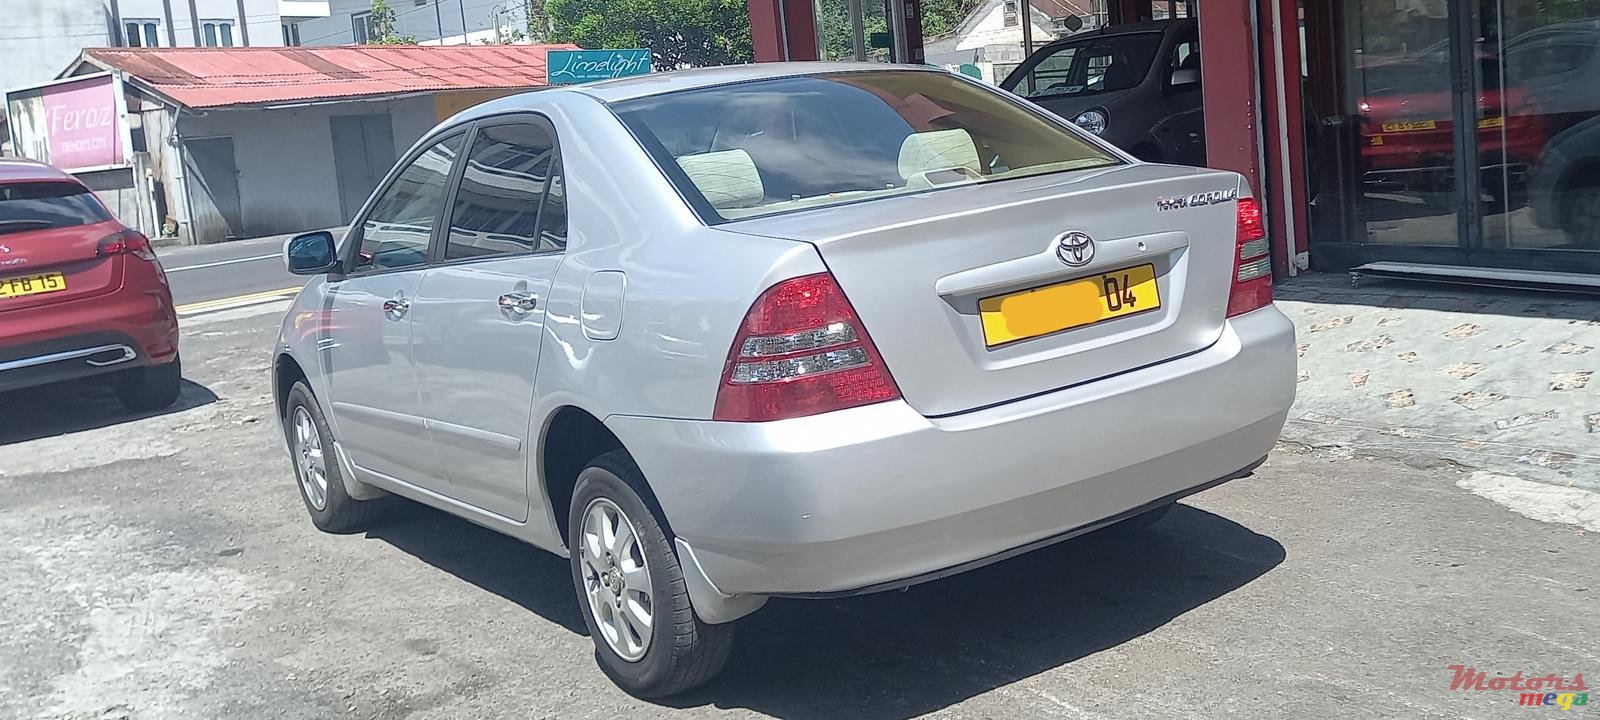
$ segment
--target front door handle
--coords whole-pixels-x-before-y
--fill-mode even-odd
[[[497,303],[502,312],[510,316],[523,316],[536,311],[538,304],[538,297],[536,293],[523,291],[503,294],[499,296]]]
[[[385,314],[390,320],[399,320],[403,318],[409,310],[411,300],[401,297],[385,300],[382,306]]]

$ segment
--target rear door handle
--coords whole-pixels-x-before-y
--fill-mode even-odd
[[[382,306],[385,314],[390,320],[399,320],[403,318],[409,310],[411,300],[401,297],[385,300]]]
[[[538,307],[538,297],[536,293],[523,291],[508,293],[500,295],[497,302],[498,306],[502,312],[510,316],[518,317],[533,313]]]

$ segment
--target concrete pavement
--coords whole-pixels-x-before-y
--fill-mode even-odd
[[[273,417],[266,362],[278,314],[253,308],[192,317],[183,323],[187,387],[176,411],[131,419],[100,388],[27,392],[7,398],[9,408],[33,408],[0,419],[0,608],[0,718],[600,718],[635,717],[828,719],[848,718],[1495,718],[1536,715],[1508,691],[1450,690],[1454,664],[1502,675],[1600,677],[1600,535],[1569,524],[1536,521],[1469,491],[1477,475],[1446,462],[1365,457],[1358,447],[1283,446],[1256,474],[1201,494],[1146,532],[1098,534],[912,590],[837,601],[775,601],[745,622],[727,674],[701,690],[666,704],[647,704],[618,692],[593,665],[565,562],[436,511],[412,507],[368,533],[335,537],[316,532],[305,516]],[[1587,708],[1554,716],[1592,717],[1600,692]]]
[[[1366,279],[1353,288],[1344,274],[1324,273],[1299,277],[1277,288],[1279,307],[1295,321],[1300,349],[1298,398],[1285,438],[1319,447],[1374,453],[1424,461],[1445,458],[1466,466],[1566,486],[1600,491],[1600,298],[1533,291],[1507,291]]]

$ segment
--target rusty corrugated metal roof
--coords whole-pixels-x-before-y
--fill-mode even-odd
[[[578,48],[574,45],[363,46],[214,48],[100,48],[83,50],[85,60],[124,72],[130,79],[185,106],[195,108],[288,103],[349,97],[354,98],[429,91],[545,87],[547,50]]]

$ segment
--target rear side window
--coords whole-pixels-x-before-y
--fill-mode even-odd
[[[562,250],[565,245],[565,216],[552,211],[549,199],[555,192],[559,170],[553,137],[546,127],[529,121],[480,127],[464,168],[451,217],[444,259],[453,260]]]
[[[0,234],[78,226],[103,222],[112,219],[110,214],[88,189],[79,184],[66,182],[32,182],[0,185]]]
[[[613,108],[708,223],[849,203],[963,185],[1118,164],[1118,159],[1038,112],[995,91],[937,71],[860,71],[782,78],[684,91],[620,102]]]

